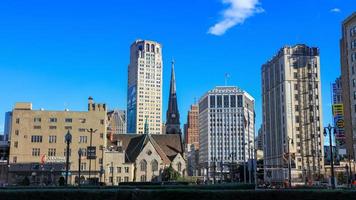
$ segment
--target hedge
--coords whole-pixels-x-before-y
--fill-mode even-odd
[[[62,189],[22,189],[0,190],[0,200],[30,200],[34,199],[39,200],[77,200],[142,200],[195,200],[199,199],[214,200],[228,200],[232,199],[237,200],[269,200],[292,200],[296,199],[311,200],[319,199],[324,200],[334,200],[343,199],[341,200],[355,199],[356,195],[356,192],[352,191],[344,191],[338,190],[334,191],[326,190],[267,190],[258,191],[250,190],[216,190],[182,189],[122,189],[118,188],[114,189],[73,189]]]

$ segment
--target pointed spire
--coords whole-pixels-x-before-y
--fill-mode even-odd
[[[176,86],[175,77],[174,66],[175,62],[173,57],[171,63],[172,66],[171,67],[171,74],[170,89],[170,94],[176,94]]]
[[[181,133],[180,126],[180,122],[179,118],[180,118],[178,107],[176,90],[176,86],[175,73],[174,66],[175,62],[173,58],[172,59],[171,76],[170,85],[170,89],[168,105],[168,109],[166,115],[167,115],[166,122],[166,133],[171,134],[176,134]]]

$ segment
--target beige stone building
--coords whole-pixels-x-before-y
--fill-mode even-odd
[[[344,105],[345,123],[345,127],[346,145],[348,157],[349,156],[355,160],[356,160],[356,102],[356,44],[356,11],[353,14],[343,21],[342,26],[342,37],[340,41],[340,46],[341,72],[342,94],[342,100]]]
[[[283,182],[289,179],[288,166],[291,162],[292,174],[292,182],[312,182],[318,179],[324,170],[323,146],[324,142],[322,115],[321,85],[319,49],[314,47],[309,47],[305,45],[297,45],[282,47],[275,56],[262,66],[262,86],[263,108],[263,124],[262,131],[265,135],[264,148],[264,159],[265,181],[272,182]],[[289,162],[288,155],[291,155],[291,161]],[[289,145],[290,154],[288,150]]]
[[[153,134],[162,134],[162,74],[163,67],[162,56],[162,49],[161,44],[153,41],[145,40],[137,40],[130,46],[130,63],[128,67],[127,115],[127,133],[142,134],[144,133],[144,123],[147,116],[150,131],[149,132]]]
[[[105,152],[104,160],[105,172],[105,182],[116,185],[122,182],[150,182],[161,181],[163,170],[171,165],[171,166],[183,176],[186,174],[186,162],[183,156],[182,142],[179,134],[169,134],[165,135],[149,134],[132,135],[130,134],[119,134],[111,137],[110,141]]]
[[[12,119],[10,139],[11,144],[9,160],[11,177],[11,183],[17,183],[26,176],[30,177],[30,181],[39,184],[52,184],[58,182],[57,178],[64,175],[65,167],[66,149],[65,136],[68,131],[72,134],[72,141],[70,145],[70,183],[74,185],[74,180],[78,173],[78,150],[82,148],[83,154],[81,161],[82,178],[89,178],[89,168],[91,169],[91,177],[100,178],[99,174],[102,161],[102,153],[100,152],[106,144],[107,112],[106,104],[95,104],[90,96],[88,103],[88,111],[70,111],[66,109],[62,111],[38,110],[34,110],[31,103],[17,103],[12,111]],[[96,146],[96,159],[92,160],[87,160],[87,148],[92,140],[92,146]],[[90,139],[89,129],[96,130]]]

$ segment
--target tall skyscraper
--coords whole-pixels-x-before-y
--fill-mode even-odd
[[[292,181],[304,182],[316,180],[324,172],[323,143],[324,139],[323,134],[320,73],[319,48],[309,47],[305,45],[296,45],[281,48],[277,54],[270,60],[262,66],[263,120],[263,131],[265,134],[265,145],[264,158],[265,180],[271,182],[283,182],[289,179],[288,166],[289,154],[291,157]]]
[[[127,133],[131,133],[144,134],[144,125],[146,117],[148,118],[149,132],[151,134],[162,134],[162,72],[163,68],[162,57],[162,49],[160,44],[154,41],[142,40],[137,40],[131,45],[130,54],[130,63],[128,67],[128,82],[127,105]]]
[[[199,150],[199,164],[204,170],[204,175],[210,179],[219,180],[222,173],[228,173],[230,169],[227,164],[232,162],[241,164],[253,157],[254,135],[254,106],[255,102],[254,98],[244,91],[236,87],[230,86],[219,86],[207,92],[204,96],[200,98],[199,105],[199,140],[200,145]]]
[[[180,116],[178,108],[177,98],[176,89],[175,75],[174,68],[174,61],[172,61],[171,75],[170,86],[170,91],[169,96],[168,107],[166,115],[166,127],[165,125],[166,130],[166,134],[181,134],[180,123]]]
[[[356,64],[356,11],[353,14],[343,21],[342,26],[342,37],[340,41],[340,45],[341,53],[340,57],[341,61],[341,77],[343,97],[343,102],[345,114],[345,132],[346,138],[347,154],[354,159],[356,159],[356,101],[356,76],[355,72]]]
[[[193,145],[195,150],[199,149],[199,123],[198,119],[199,113],[198,105],[194,104],[193,104],[188,112],[187,121],[187,122],[184,127],[185,144],[188,149],[189,152]]]

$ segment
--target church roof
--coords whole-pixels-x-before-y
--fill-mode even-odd
[[[125,153],[125,162],[134,162],[145,146],[148,142],[152,142],[151,143],[165,164],[169,164],[176,156],[177,154],[181,153],[182,155],[183,151],[181,143],[182,142],[179,134],[160,135],[146,134],[139,135],[127,134],[115,134],[112,139],[110,146],[118,147],[117,146],[119,140],[121,144],[121,148]]]

